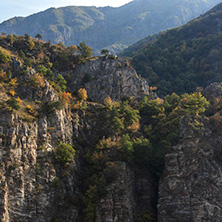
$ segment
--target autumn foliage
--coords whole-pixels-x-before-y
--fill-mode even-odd
[[[10,85],[12,86],[16,86],[18,84],[17,81],[17,77],[13,78],[10,80]]]
[[[83,101],[84,101],[88,98],[86,89],[82,88],[81,87],[78,91],[78,98]]]
[[[67,103],[70,103],[70,99],[72,99],[72,97],[71,93],[67,92],[63,92],[61,95],[63,101]]]

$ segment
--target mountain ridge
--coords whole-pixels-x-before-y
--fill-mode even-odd
[[[40,33],[45,41],[51,40],[54,43],[63,42],[66,46],[74,44],[78,45],[80,41],[86,40],[87,44],[94,48],[94,51],[98,53],[102,48],[107,48],[115,53],[120,51],[129,45],[147,36],[169,28],[181,25],[204,12],[208,9],[221,1],[219,0],[215,0],[210,2],[201,0],[197,1],[190,0],[182,3],[180,1],[176,0],[168,2],[160,0],[158,2],[154,2],[147,0],[142,0],[138,1],[133,1],[120,7],[101,7],[69,6],[58,8],[50,8],[42,12],[36,13],[27,17],[15,17],[0,24],[0,31],[20,35],[28,34],[34,37],[38,33]]]
[[[212,82],[220,82],[222,78],[220,74],[221,72],[221,62],[219,56],[221,51],[222,17],[222,4],[219,4],[203,15],[189,22],[181,27],[177,27],[154,36],[150,36],[141,40],[124,51],[120,55],[130,58],[133,66],[139,74],[148,79],[150,84],[158,86],[160,95],[165,95],[172,92],[181,93],[195,91],[196,87],[205,87]]]

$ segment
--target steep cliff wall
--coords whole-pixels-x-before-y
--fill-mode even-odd
[[[0,175],[0,217],[2,222],[25,221],[29,222],[63,221],[85,221],[85,216],[82,210],[82,198],[85,194],[81,186],[89,180],[89,178],[84,179],[86,172],[81,170],[85,168],[85,153],[94,146],[95,140],[102,137],[100,125],[103,120],[103,114],[95,110],[97,119],[97,123],[94,122],[94,116],[87,116],[83,113],[78,115],[77,113],[73,119],[69,110],[63,109],[54,111],[52,115],[41,117],[37,122],[29,123],[22,120],[18,115],[1,112],[0,127],[1,132],[0,147],[0,158],[1,162]],[[95,222],[110,221],[114,222],[118,221],[127,222],[131,222],[135,221],[139,214],[151,207],[151,200],[154,196],[153,179],[146,173],[131,166],[127,162],[118,161],[114,163],[117,168],[115,179],[105,187],[104,194],[96,201],[95,216]],[[55,151],[58,145],[58,141],[62,141],[69,144],[77,144],[76,140],[81,140],[81,146],[78,151],[79,155],[78,159],[74,159],[71,164],[66,167],[60,165],[56,160]]]
[[[4,222],[11,222],[18,221],[25,222],[68,221],[72,222],[87,221],[113,221],[134,222],[144,210],[151,208],[151,200],[154,196],[153,180],[149,173],[141,171],[134,167],[123,158],[120,151],[110,150],[109,156],[116,168],[115,175],[102,187],[103,192],[93,200],[93,211],[96,219],[87,220],[85,209],[87,204],[83,200],[88,196],[90,180],[94,177],[89,167],[96,169],[96,164],[90,166],[87,154],[93,155],[97,143],[104,138],[117,136],[113,131],[111,110],[107,110],[102,104],[86,102],[84,107],[71,110],[70,106],[63,104],[61,108],[51,107],[60,100],[61,95],[45,80],[41,87],[32,84],[28,84],[36,73],[35,69],[29,68],[23,76],[16,72],[12,75],[18,78],[18,82],[14,88],[16,95],[21,101],[19,110],[10,109],[6,102],[9,93],[7,88],[2,88],[0,102],[0,206],[0,220]],[[75,72],[74,79],[79,75],[79,80],[73,86],[76,90],[80,87],[80,83],[87,72],[96,80],[85,84],[89,97],[102,101],[109,94],[115,101],[127,96],[141,96],[148,93],[149,88],[147,82],[139,78],[130,66],[124,67],[125,61],[116,59],[108,59],[100,58],[95,61],[90,61],[80,66]],[[70,164],[64,166],[57,160],[56,151],[60,142],[73,145],[77,154]],[[103,88],[102,85],[96,85],[97,89],[93,89],[97,81],[102,83],[108,88]],[[35,113],[30,113],[32,106]],[[113,92],[107,92],[110,87]],[[122,62],[122,68],[118,62]],[[98,169],[98,174],[102,169]],[[112,84],[116,81],[116,85]]]
[[[128,62],[128,61],[114,57],[112,58],[105,56],[103,57],[99,57],[98,59],[89,61],[77,67],[74,74],[74,77],[71,83],[71,87],[73,91],[76,91],[81,85],[85,87],[87,91],[90,98],[96,101],[102,102],[107,95],[111,97],[111,100],[118,101],[125,97],[131,97],[129,96],[138,97],[142,97],[149,94],[149,88],[148,84],[146,80],[138,76],[136,72]]]
[[[139,101],[135,99],[149,94],[149,88],[148,83],[137,75],[135,71],[126,60],[121,60],[114,56],[93,57],[87,59],[80,55],[74,54],[72,48],[66,48],[61,45],[54,45],[32,39],[27,34],[24,38],[20,36],[9,36],[0,38],[0,153],[0,221],[7,222],[78,222],[127,221],[131,222],[139,220],[148,213],[152,212],[151,200],[155,198],[152,178],[145,167],[134,161],[133,144],[137,142],[138,148],[142,142],[150,148],[149,141],[144,139],[140,130]],[[77,91],[81,88],[86,88],[87,94],[91,100],[85,101]],[[101,103],[108,95],[113,99],[107,98],[106,103]],[[123,144],[131,144],[131,150]],[[128,100],[119,101],[128,96]]]
[[[59,164],[55,162],[54,150],[59,140],[69,143],[72,139],[73,131],[72,121],[70,121],[70,113],[66,110],[61,110],[54,113],[50,118],[44,117],[40,118],[38,122],[30,123],[24,122],[18,115],[7,113],[1,113],[0,126],[1,132],[0,151],[1,165],[0,174],[1,198],[0,215],[1,221],[48,221],[57,216],[64,221],[76,221],[78,213],[75,206],[71,206],[67,209],[65,206],[65,202],[68,195],[72,196],[75,194],[77,186],[76,187],[77,180],[75,176],[76,165],[74,161],[68,168],[69,175],[61,175],[66,172],[60,168]]]
[[[179,221],[184,222],[213,221],[217,222],[222,221],[222,196],[221,198],[222,183],[221,146],[222,146],[221,133],[222,126],[221,125],[221,117],[216,117],[206,118],[200,117],[196,119],[189,117],[184,117],[180,123],[180,129],[183,140],[179,145],[173,148],[173,152],[166,155],[165,160],[165,165],[166,163],[164,174],[160,182],[159,191],[159,203],[158,207],[159,213],[159,222],[175,222]]]

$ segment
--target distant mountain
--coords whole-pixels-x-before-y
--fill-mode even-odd
[[[198,86],[205,87],[210,83],[216,81],[222,81],[222,61],[221,57],[222,51],[222,5],[221,3],[205,14],[183,26],[162,32],[158,35],[144,39],[133,45],[119,55],[128,57],[131,61],[133,66],[137,71],[141,75],[149,80],[150,85],[157,86],[159,90],[159,95],[165,95],[172,92],[181,93],[194,91]]]
[[[184,24],[188,21],[198,16],[220,2],[221,0],[141,0],[135,0],[119,8],[107,7],[100,8],[92,7],[79,7],[73,6],[58,8],[51,8],[45,11],[26,17],[15,17],[0,24],[0,32],[13,33],[17,35],[23,35],[27,33],[33,37],[38,33],[40,33],[46,41],[51,40],[52,43],[57,43],[60,41],[66,45],[78,45],[81,41],[85,40],[87,44],[93,47],[94,51],[98,52],[103,48],[107,48],[115,53],[120,51],[129,45],[151,34],[157,33],[162,30],[163,30]]]

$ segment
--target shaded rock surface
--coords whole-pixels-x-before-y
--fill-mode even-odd
[[[68,209],[64,207],[66,194],[73,195],[77,190],[77,180],[75,175],[76,165],[74,162],[70,167],[69,172],[69,176],[60,176],[63,172],[55,162],[53,152],[57,144],[58,139],[65,142],[69,143],[72,135],[72,123],[69,119],[70,115],[64,111],[56,111],[51,119],[46,117],[40,118],[38,122],[30,123],[23,122],[18,116],[5,113],[1,113],[0,122],[1,123],[0,156],[1,167],[0,170],[0,217],[2,222],[13,221],[49,221],[53,218],[60,212],[60,218],[64,221],[75,221],[78,215],[77,209],[73,206]]]
[[[181,133],[184,142],[173,148],[172,153],[166,155],[165,160],[165,169],[164,174],[160,182],[159,191],[159,202],[158,206],[160,222],[182,222],[215,221],[217,222],[222,221],[222,198],[221,194],[222,188],[222,176],[221,153],[222,139],[221,128],[221,117],[204,118],[194,119],[190,117],[185,117],[180,121]]]
[[[212,102],[215,100],[213,99],[220,98],[222,97],[222,83],[220,82],[215,82],[213,83],[212,83],[204,89],[203,94],[208,100],[208,101]]]
[[[152,200],[155,196],[155,194],[153,182],[153,178],[146,172],[139,170],[134,167],[130,166],[124,162],[115,162],[117,169],[117,177],[115,181],[106,187],[106,194],[100,200],[97,206],[96,211],[96,222],[131,222],[138,221],[140,214],[144,214],[147,210],[151,209]]]
[[[96,214],[96,222],[117,222],[115,221],[124,222],[129,222],[134,221],[134,212],[136,208],[135,201],[134,192],[134,182],[135,180],[133,171],[126,163],[122,162],[117,162],[119,163],[116,163],[118,167],[118,171],[120,172],[116,180],[116,181],[106,188],[107,193],[104,198],[101,199],[100,202],[97,207]]]

